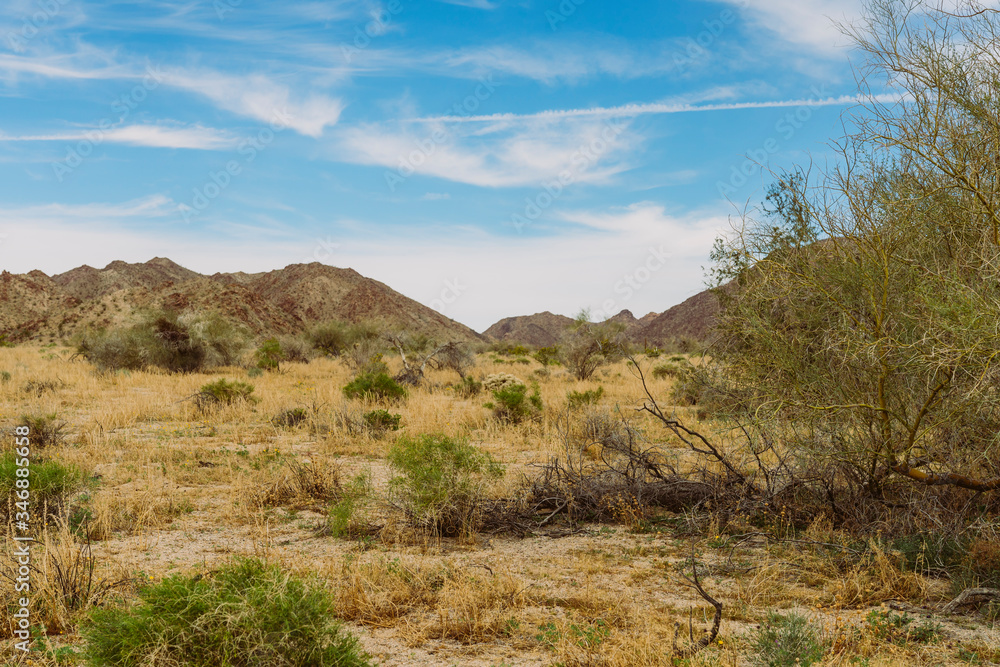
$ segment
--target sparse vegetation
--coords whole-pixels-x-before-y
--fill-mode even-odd
[[[106,331],[92,331],[79,336],[76,341],[76,354],[92,362],[100,371],[133,370],[155,367],[178,372],[192,372],[204,369],[237,364],[245,348],[247,340],[246,333],[218,315],[186,313],[165,310],[148,314],[141,322],[129,328]]]
[[[91,665],[126,666],[148,664],[152,660],[188,665],[218,665],[229,666],[259,664],[317,667],[328,665],[347,667],[365,667],[371,664],[356,640],[335,621],[336,607],[333,600],[321,586],[288,574],[278,568],[253,559],[242,559],[204,576],[175,575],[139,591],[140,604],[132,608],[108,608],[94,611],[82,632],[88,642],[87,656]]]
[[[343,391],[344,395],[350,398],[361,398],[371,400],[380,400],[392,402],[399,401],[406,397],[408,391],[385,372],[378,373],[363,373],[354,378],[351,382],[344,386]]]
[[[440,434],[426,434],[421,436],[400,438],[390,451],[388,457],[390,464],[401,474],[392,481],[393,497],[414,523],[440,535],[463,535],[471,533],[477,527],[479,506],[484,496],[483,484],[504,474],[504,468],[489,454],[468,444],[465,440]]]
[[[251,384],[236,380],[219,379],[219,380],[203,385],[194,397],[196,403],[202,410],[221,405],[231,405],[238,402],[252,403],[258,400],[254,395],[255,387]]]
[[[534,385],[531,394],[528,394],[528,387],[522,383],[505,383],[492,390],[493,401],[485,404],[487,408],[492,410],[494,417],[499,423],[516,424],[541,417],[543,406],[541,396],[537,385]]]
[[[770,613],[767,619],[751,637],[751,647],[752,653],[751,664],[761,667],[807,667],[821,660],[825,652],[820,640],[820,632],[808,623],[806,618],[798,614],[792,613],[785,615]]]

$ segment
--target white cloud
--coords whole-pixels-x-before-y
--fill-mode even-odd
[[[190,127],[175,127],[155,125],[130,125],[106,130],[94,129],[52,134],[8,136],[0,133],[0,142],[9,141],[72,141],[87,140],[148,147],[208,150],[219,150],[233,147],[237,140],[226,132],[212,128],[206,128],[199,125]]]
[[[206,97],[219,107],[240,115],[251,117],[263,122],[286,124],[301,134],[316,137],[321,135],[326,127],[336,124],[344,105],[339,99],[316,93],[294,95],[287,85],[279,83],[264,75],[232,76],[209,70],[166,70],[162,76],[165,83]]]
[[[176,213],[176,206],[172,199],[162,194],[157,194],[116,204],[108,203],[64,204],[58,203],[30,206],[0,208],[0,220],[10,228],[16,228],[25,223],[30,225],[47,222],[61,222],[70,224],[113,219],[134,220],[138,218],[159,218]]]
[[[863,0],[752,0],[719,0],[741,8],[741,13],[749,19],[750,28],[770,34],[776,34],[786,42],[809,52],[829,57],[841,57],[849,41],[835,24],[849,22],[861,15]]]
[[[327,127],[337,123],[344,105],[340,99],[316,92],[301,93],[265,74],[255,73],[242,76],[227,74],[209,69],[142,67],[109,62],[99,54],[84,53],[37,58],[0,54],[0,79],[12,80],[22,75],[32,75],[55,79],[111,79],[142,80],[148,91],[162,84],[202,96],[219,108],[266,123],[279,123],[307,136],[320,137]],[[300,81],[301,88],[309,88],[308,82]]]
[[[568,172],[572,183],[606,184],[615,175],[629,168],[626,156],[639,145],[640,137],[625,131],[627,124],[588,119],[551,119],[515,124],[497,123],[484,128],[460,124],[406,123],[391,126],[371,124],[346,129],[340,133],[334,158],[340,161],[385,167],[387,172],[404,179],[412,173],[487,187],[538,186]]]

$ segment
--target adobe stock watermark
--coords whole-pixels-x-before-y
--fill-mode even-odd
[[[811,87],[813,99],[782,115],[774,125],[774,134],[766,139],[759,147],[747,151],[745,159],[738,165],[731,166],[728,180],[717,180],[716,187],[721,198],[727,199],[745,185],[748,181],[767,161],[769,157],[781,150],[781,140],[787,141],[792,139],[795,135],[812,117],[814,108],[821,105],[822,101],[829,97],[827,86],[823,85]]]
[[[392,193],[434,155],[440,146],[450,141],[453,135],[438,125],[426,138],[414,141],[415,149],[405,156],[399,156],[396,170],[386,170],[383,175],[388,188]],[[490,74],[480,79],[473,92],[447,110],[444,117],[463,118],[471,116],[479,109],[480,105],[491,97],[496,90],[496,85],[493,80],[494,75]]]
[[[664,267],[671,256],[664,243],[658,247],[648,246],[646,258],[631,271],[625,274],[613,285],[613,293],[619,296],[609,298],[603,301],[599,310],[592,313],[592,321],[599,322],[616,314],[652,279],[653,275]]]
[[[369,46],[373,39],[386,33],[395,17],[404,10],[401,0],[391,0],[385,5],[385,10],[374,14],[372,20],[355,27],[353,38],[350,43],[342,42],[340,48],[345,61],[350,64],[354,57]]]
[[[614,147],[615,143],[627,125],[620,119],[611,118],[607,120],[599,136],[589,143],[579,146],[570,159],[568,167],[557,174],[555,178],[542,184],[540,192],[525,198],[525,205],[520,213],[513,213],[510,220],[516,231],[522,233],[524,228],[536,220],[562,195],[566,188],[573,184],[604,155]]]
[[[702,21],[703,29],[693,36],[686,38],[686,44],[681,52],[674,52],[672,62],[678,71],[685,69],[699,61],[705,59],[710,54],[709,49],[738,18],[738,13],[732,9],[726,8],[721,11],[713,18]],[[739,6],[740,9],[745,9],[749,4],[748,0],[743,0]]]
[[[328,236],[324,238],[317,238],[312,254],[303,259],[303,263],[319,262],[325,264],[329,263],[337,251],[341,248],[341,244],[334,242],[332,238]]]
[[[429,305],[434,310],[444,314],[446,310],[458,300],[468,289],[466,285],[462,284],[462,277],[456,277],[449,279],[445,279],[438,298],[431,301]]]
[[[544,15],[552,31],[556,31],[562,23],[567,22],[576,12],[579,7],[586,3],[587,0],[561,0],[555,10],[549,10],[545,11]]]
[[[9,32],[6,38],[8,48],[17,53],[23,53],[27,47],[27,43],[31,40],[61,12],[64,6],[72,0],[36,0],[36,5],[38,9],[29,16],[25,16],[19,29]]]
[[[130,90],[114,100],[111,105],[112,111],[117,114],[116,120],[106,116],[98,122],[97,128],[84,133],[84,138],[68,148],[65,157],[60,160],[51,163],[55,177],[60,182],[82,164],[86,158],[92,154],[95,148],[102,144],[108,132],[121,123],[161,84],[164,74],[151,66],[147,66],[146,72],[141,81]]]
[[[254,162],[258,155],[272,143],[278,134],[289,127],[290,117],[286,111],[274,111],[269,125],[259,130],[256,134],[244,138],[237,146],[237,152],[243,160],[232,159],[226,162],[222,169],[209,173],[205,181],[201,186],[195,187],[189,204],[182,203],[178,205],[178,210],[185,223],[189,223],[207,209],[231,184],[234,178],[243,172],[244,167]]]

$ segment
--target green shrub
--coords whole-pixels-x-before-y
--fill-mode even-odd
[[[465,440],[441,434],[425,434],[417,437],[401,437],[390,450],[388,457],[391,466],[401,474],[392,480],[390,488],[394,498],[416,524],[431,530],[438,535],[471,534],[478,526],[478,508],[483,496],[482,484],[488,480],[502,477],[505,469],[487,453],[469,444]]]
[[[42,508],[47,506],[46,517],[54,517],[58,515],[69,495],[83,487],[84,481],[84,474],[74,466],[67,466],[51,460],[40,460],[33,456],[33,447],[29,434],[29,475],[30,485],[29,512],[35,521],[43,518]],[[13,517],[7,513],[22,511],[13,504],[19,500],[16,494],[20,490],[16,482],[25,478],[18,475],[18,470],[24,458],[16,448],[0,455],[0,497],[11,500],[11,505],[6,502],[0,503],[0,513],[6,521]]]
[[[221,405],[229,405],[239,402],[254,402],[258,400],[253,394],[255,387],[251,384],[236,380],[232,381],[224,379],[219,380],[203,385],[194,398],[199,407],[203,409]]]
[[[264,370],[272,370],[276,371],[280,369],[280,363],[285,357],[280,342],[275,338],[271,338],[264,341],[254,354],[256,366]]]
[[[284,360],[289,362],[304,363],[309,363],[314,356],[312,344],[306,339],[302,337],[290,336],[284,336],[278,339],[283,355]]]
[[[130,609],[117,608],[94,610],[81,630],[87,641],[87,657],[91,665],[125,667],[154,664],[233,667],[249,665],[284,665],[300,667],[365,667],[371,664],[355,637],[344,631],[333,618],[336,613],[334,599],[318,582],[307,582],[254,559],[241,559],[205,577],[173,576],[139,591],[140,604]]]
[[[400,400],[408,394],[404,388],[385,372],[377,373],[362,373],[344,387],[343,392],[349,398],[364,398],[394,401]]]
[[[456,395],[465,398],[471,398],[479,394],[483,388],[483,382],[477,380],[471,376],[467,376],[463,377],[460,383],[455,386]]]
[[[32,449],[44,448],[65,444],[67,423],[59,419],[56,413],[51,414],[23,415],[16,426],[27,428]]]
[[[494,400],[484,405],[493,411],[494,418],[503,423],[518,424],[528,420],[540,418],[543,405],[537,384],[533,385],[533,392],[529,396],[525,384],[511,384],[492,391]]]
[[[648,347],[644,350],[644,354],[649,358],[658,358],[663,352],[663,350],[657,347],[648,348]]]
[[[258,378],[264,375],[264,371],[261,367],[254,366],[249,368],[247,374],[249,378]]]
[[[766,620],[751,635],[751,650],[750,663],[756,667],[807,667],[822,659],[825,650],[820,641],[818,631],[810,625],[805,617],[794,613],[783,615],[771,612]]]
[[[654,378],[661,379],[669,377],[678,377],[682,372],[682,368],[674,363],[664,363],[656,365],[652,370],[651,373]]]
[[[569,408],[574,408],[586,405],[596,404],[602,397],[605,389],[601,386],[594,390],[586,390],[581,392],[573,391],[569,391],[567,395]]]
[[[275,426],[280,427],[294,427],[305,422],[308,418],[308,411],[304,408],[301,407],[284,410],[271,419],[271,423]]]
[[[335,320],[319,324],[312,328],[305,337],[309,343],[317,350],[326,355],[336,357],[349,350],[364,341],[373,341],[379,337],[380,332],[374,323],[364,322],[353,324],[342,321]]]
[[[356,517],[360,505],[371,492],[371,483],[368,473],[362,473],[356,477],[347,485],[343,488],[340,499],[330,506],[327,518],[326,533],[334,537],[348,537],[353,535],[360,527]]]
[[[873,609],[866,615],[865,622],[866,630],[876,639],[881,642],[904,646],[908,643],[934,643],[940,636],[940,625],[928,621],[915,626],[912,625],[914,618],[906,614],[897,614],[891,611]]]
[[[8,340],[7,334],[0,334],[0,348],[8,348],[16,346],[14,343]]]
[[[382,436],[385,432],[399,430],[401,418],[401,414],[393,414],[384,409],[377,409],[364,414],[363,419],[369,431],[378,436]]]
[[[559,346],[551,346],[549,347],[541,347],[533,355],[534,359],[544,366],[555,365],[559,364]]]
[[[0,371],[0,383],[7,384],[12,378],[11,372],[6,371]]]
[[[516,357],[522,357],[531,354],[531,350],[527,347],[523,345],[509,342],[510,341],[495,341],[490,346],[490,351],[500,355]]]
[[[181,314],[168,310],[150,313],[140,322],[132,327],[107,331],[89,331],[76,339],[76,354],[87,359],[101,371],[132,370],[155,367],[178,372],[192,372],[214,367],[237,364],[246,346],[246,333],[216,314]]]

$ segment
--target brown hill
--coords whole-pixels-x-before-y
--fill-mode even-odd
[[[528,316],[518,316],[505,318],[497,322],[482,333],[487,339],[498,341],[505,341],[538,347],[552,346],[558,342],[565,330],[574,320],[569,317],[546,311]]]
[[[165,307],[180,311],[214,311],[260,335],[301,333],[315,323],[336,318],[350,321],[379,320],[389,328],[399,328],[440,339],[475,343],[484,339],[476,332],[398,293],[382,283],[367,278],[350,269],[340,269],[316,263],[295,265],[265,273],[217,274],[207,277],[158,257],[140,265],[116,261],[99,270],[85,265],[51,278],[37,271],[24,275],[4,273],[0,277],[0,332],[13,340],[65,338],[84,328],[118,326],[134,322],[143,310]]]
[[[635,342],[648,345],[662,345],[682,337],[689,337],[702,342],[710,341],[712,334],[712,330],[720,309],[718,299],[711,291],[705,290],[689,298],[647,321],[645,325],[639,327],[628,335]]]
[[[178,283],[201,277],[198,273],[187,269],[165,258],[155,258],[142,264],[113,261],[100,271],[85,264],[67,272],[53,276],[52,281],[62,287],[67,293],[81,301],[99,298],[118,290],[139,287],[154,288],[168,281]]]

